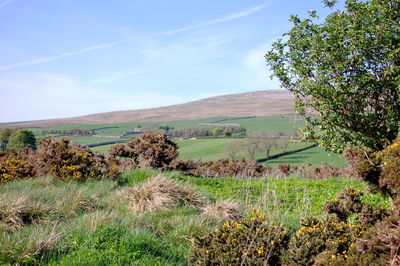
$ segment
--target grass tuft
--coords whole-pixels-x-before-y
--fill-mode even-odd
[[[161,175],[157,175],[141,183],[134,187],[128,187],[121,190],[120,195],[124,198],[129,201],[130,206],[129,207],[131,211],[138,213],[143,213],[148,211],[169,209],[179,205],[184,205],[193,207],[199,209],[205,205],[206,199],[201,193],[196,192],[194,188],[188,186]]]
[[[216,218],[220,220],[226,221],[233,220],[238,220],[242,218],[243,216],[240,211],[240,207],[239,204],[233,201],[229,200],[221,200],[221,201],[214,202],[216,203],[206,205],[202,210],[205,214]]]

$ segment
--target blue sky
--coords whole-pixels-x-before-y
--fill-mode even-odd
[[[258,0],[241,1],[237,0],[118,0],[111,1],[77,0],[0,0],[0,85],[1,103],[0,122],[22,121],[75,116],[108,111],[148,108],[175,104],[217,95],[279,88],[279,83],[270,79],[263,56],[270,44],[290,28],[288,19],[291,14],[306,16],[308,10],[317,10],[322,18],[330,10],[323,8],[322,0],[272,0],[268,1]]]

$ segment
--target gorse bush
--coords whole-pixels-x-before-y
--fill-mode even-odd
[[[177,148],[178,150],[177,144],[168,138],[165,134],[155,133],[147,131],[137,139],[133,140],[126,145],[120,144],[113,146],[110,151],[110,156],[117,157],[122,157],[129,158],[140,165],[140,166],[145,168],[147,167],[160,169],[163,168],[167,168],[171,161],[177,158],[178,154]]]
[[[65,180],[71,179],[81,181],[88,179],[94,179],[103,178],[114,179],[119,176],[119,162],[111,158],[106,158],[101,155],[96,155],[89,149],[80,145],[71,143],[68,139],[64,138],[59,140],[52,138],[39,140],[39,149],[35,151],[28,148],[25,148],[18,151],[6,151],[0,153],[0,184],[12,180],[47,175],[52,175],[60,179]]]
[[[371,185],[389,196],[394,197],[400,194],[400,139],[397,139],[394,143],[388,146],[384,149],[378,152],[372,152],[365,148],[354,147],[346,149],[344,154],[349,162],[361,178]]]
[[[22,150],[19,152],[10,151],[0,152],[0,183],[4,183],[8,181],[20,179],[35,176],[36,172],[34,166],[30,160],[30,153],[33,151],[26,149],[28,150]]]
[[[330,201],[325,204],[325,212],[334,214],[338,221],[347,221],[347,220],[351,214],[358,213],[362,212],[363,205],[361,201],[363,194],[360,190],[350,188],[343,191],[334,199]]]
[[[212,232],[201,236],[194,236],[192,242],[193,248],[190,257],[190,262],[197,265],[266,265],[281,265],[280,257],[283,250],[286,249],[290,236],[289,232],[284,229],[282,225],[278,225],[273,222],[266,222],[266,215],[253,210],[251,217],[243,220],[227,222]]]
[[[319,220],[315,218],[310,218],[302,222],[302,227],[297,231],[291,239],[288,245],[288,249],[283,253],[283,260],[286,265],[323,265],[334,264],[337,259],[346,260],[348,257],[349,250],[353,248],[357,239],[365,233],[365,227],[358,225],[354,225],[343,222],[339,222],[334,219],[330,218],[326,220]]]
[[[77,145],[71,144],[69,140],[65,138],[58,140],[50,138],[39,141],[39,150],[38,150],[35,157],[38,170],[38,174],[52,174],[59,178],[64,179],[72,178],[76,180],[85,180],[89,178],[95,178],[99,177],[101,173],[100,169],[96,167],[94,154],[87,148]]]

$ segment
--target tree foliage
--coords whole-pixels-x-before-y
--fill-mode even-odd
[[[19,129],[12,133],[12,134],[9,139],[7,146],[8,149],[13,150],[17,150],[17,151],[25,147],[36,149],[36,139],[33,132],[29,130],[23,129]]]
[[[7,144],[11,135],[12,135],[12,130],[8,128],[4,128],[4,129],[0,131],[0,150],[5,150],[7,146]]]
[[[308,18],[302,19],[296,16],[291,17],[293,28],[274,44],[265,57],[273,73],[280,81],[282,86],[295,94],[297,111],[306,118],[305,126],[302,130],[303,138],[315,141],[331,150],[341,152],[346,145],[365,146],[375,150],[380,150],[392,142],[399,134],[400,109],[400,2],[396,0],[347,0],[343,11],[334,9],[334,1],[325,0],[325,4],[333,10],[321,23],[315,11],[311,11]]]

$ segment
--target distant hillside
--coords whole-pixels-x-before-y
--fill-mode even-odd
[[[269,116],[286,115],[294,113],[294,108],[293,97],[287,90],[268,90],[261,91],[226,95],[208,98],[186,103],[156,108],[108,112],[69,118],[45,120],[0,124],[0,127],[53,127],[62,124],[107,124],[123,122],[132,122],[136,121],[145,122],[184,120],[226,116],[238,117],[239,116]]]

